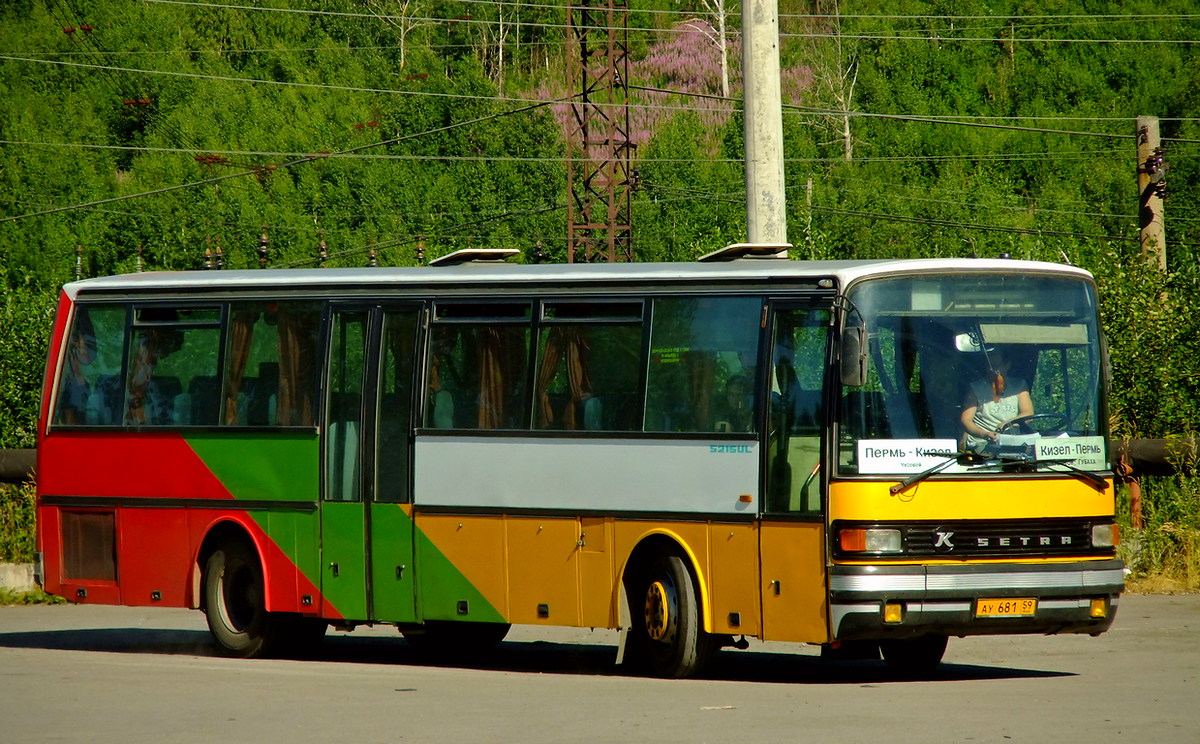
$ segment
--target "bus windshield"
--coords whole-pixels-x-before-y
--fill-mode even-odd
[[[954,275],[904,277],[864,281],[850,288],[843,355],[857,355],[855,374],[842,380],[839,414],[839,473],[845,475],[910,475],[930,470],[961,475],[1016,470],[1054,472],[1107,470],[1108,464],[1104,435],[1100,337],[1094,291],[1089,282],[1071,277],[1020,274],[961,273]]]

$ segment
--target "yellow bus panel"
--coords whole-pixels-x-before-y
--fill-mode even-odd
[[[578,551],[579,533],[578,519],[573,518],[559,519],[506,517],[509,618],[512,623],[577,626],[580,622],[579,569]]]
[[[894,482],[838,482],[830,485],[829,518],[880,522],[904,520],[1048,518],[1109,515],[1113,512],[1113,493],[1111,479],[1107,490],[1099,491],[1073,478],[1060,478],[1041,480],[979,480],[959,481],[940,480],[918,483],[902,493],[893,495],[888,491]]]

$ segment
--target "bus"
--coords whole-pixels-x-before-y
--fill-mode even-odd
[[[499,643],[512,624],[620,629],[619,660],[649,675],[695,676],[715,650],[756,639],[819,645],[824,653],[881,659],[902,673],[925,673],[939,665],[951,635],[1101,633],[1111,627],[1123,587],[1106,420],[1106,355],[1092,277],[1077,267],[1007,259],[792,261],[772,254],[777,248],[738,244],[691,263],[520,265],[500,260],[514,251],[466,251],[420,267],[153,272],[82,280],[64,286],[54,324],[38,431],[38,578],[45,590],[75,602],[200,609],[220,649],[244,657],[293,652],[319,640],[328,629],[392,623],[415,646],[468,653]]]

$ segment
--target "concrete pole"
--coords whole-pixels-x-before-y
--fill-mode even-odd
[[[1165,271],[1167,266],[1167,251],[1165,239],[1164,210],[1163,200],[1158,187],[1164,176],[1164,170],[1158,118],[1143,116],[1136,119],[1137,141],[1140,242],[1142,254],[1152,264]]]
[[[748,243],[787,244],[780,78],[778,0],[742,0],[743,34],[743,80],[744,90],[746,198]]]

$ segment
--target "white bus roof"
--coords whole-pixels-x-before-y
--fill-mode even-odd
[[[221,291],[263,289],[317,289],[330,286],[363,287],[463,285],[467,284],[552,285],[624,282],[661,283],[706,281],[715,283],[764,280],[795,281],[833,279],[840,289],[866,277],[951,272],[1055,273],[1089,279],[1092,274],[1075,266],[1008,259],[905,259],[842,261],[801,261],[771,258],[749,258],[724,262],[694,263],[511,264],[497,261],[463,263],[449,266],[350,268],[193,271],[156,271],[88,279],[65,284],[64,291],[73,299],[80,293],[162,292],[208,290]]]

